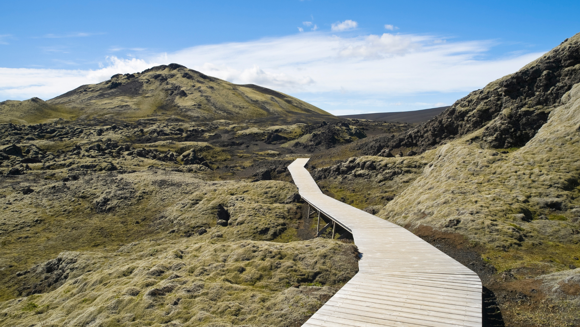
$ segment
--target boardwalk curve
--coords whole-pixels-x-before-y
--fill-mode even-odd
[[[301,158],[294,161],[288,168],[302,198],[322,214],[351,232],[362,257],[359,263],[359,272],[347,283],[302,326],[482,326],[482,284],[477,274],[405,229],[397,225],[324,195],[320,190],[308,171],[304,167],[309,158]]]

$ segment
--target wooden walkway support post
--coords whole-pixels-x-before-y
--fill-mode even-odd
[[[336,223],[337,222],[333,221],[333,226],[332,235],[332,239],[334,239],[335,235],[335,231]]]

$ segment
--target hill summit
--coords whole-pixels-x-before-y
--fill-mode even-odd
[[[210,120],[219,119],[240,120],[260,118],[274,118],[291,120],[298,115],[305,119],[330,118],[332,115],[310,104],[285,94],[253,84],[237,85],[199,72],[177,64],[155,66],[140,73],[114,75],[109,80],[96,84],[84,85],[45,102],[36,98],[24,101],[7,101],[0,103],[0,111],[4,122],[36,123],[52,118],[77,119],[111,118],[123,120],[133,120],[145,118],[157,118],[161,119],[174,118],[185,120]]]

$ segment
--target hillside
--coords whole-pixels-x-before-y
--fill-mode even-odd
[[[413,124],[422,123],[426,122],[443,112],[443,111],[449,107],[440,107],[434,108],[412,111],[398,112],[371,113],[367,114],[343,115],[338,117],[346,118],[357,119],[365,119],[378,121],[395,122],[400,122]]]
[[[0,103],[0,122],[25,123],[39,123],[61,118],[70,120],[93,121],[97,119],[124,121],[134,121],[145,118],[155,118],[160,120],[173,119],[189,121],[205,121],[217,119],[240,120],[263,118],[280,121],[300,119],[302,121],[332,119],[332,115],[308,103],[279,92],[252,84],[238,85],[212,77],[176,64],[171,64],[150,68],[140,73],[115,75],[110,80],[97,84],[85,85],[47,101],[36,98],[24,101],[7,101]]]
[[[568,39],[541,57],[527,65],[517,72],[499,79],[457,101],[442,113],[423,125],[395,138],[385,137],[364,153],[370,155],[376,155],[383,149],[410,149],[420,153],[435,147],[445,141],[465,135],[485,127],[485,131],[477,138],[491,148],[506,148],[522,146],[529,141],[547,120],[551,111],[560,105],[562,96],[571,89],[573,85],[580,82],[580,33]]]

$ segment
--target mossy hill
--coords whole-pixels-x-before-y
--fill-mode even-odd
[[[465,135],[484,128],[478,139],[490,147],[499,148],[521,147],[531,139],[547,120],[551,111],[560,105],[562,96],[580,81],[580,33],[568,39],[555,48],[536,60],[530,63],[517,72],[506,76],[490,83],[482,89],[474,91],[456,102],[442,113],[425,124],[396,137],[384,137],[377,145],[366,150],[364,154],[377,155],[383,148],[392,149],[413,149],[417,152],[422,152],[435,147],[445,141]]]
[[[37,123],[48,122],[52,119],[58,119],[90,121],[96,119],[103,119],[125,121],[133,121],[145,118],[156,118],[162,120],[206,121],[218,119],[241,120],[264,118],[280,121],[298,119],[302,121],[312,120],[317,121],[332,119],[332,115],[310,104],[285,94],[253,84],[243,85],[236,85],[220,79],[206,75],[177,64],[155,66],[140,73],[115,75],[109,80],[96,84],[84,85],[47,101],[36,98],[24,101],[7,101],[0,103],[0,122],[25,123]]]

